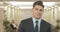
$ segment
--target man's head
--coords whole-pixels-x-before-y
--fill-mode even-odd
[[[33,10],[32,8],[34,18],[39,19],[40,19],[42,15],[44,12],[44,6],[42,2],[43,1],[37,1],[33,3]]]

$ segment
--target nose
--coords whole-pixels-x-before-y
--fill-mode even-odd
[[[36,12],[40,13],[42,11],[39,10]]]

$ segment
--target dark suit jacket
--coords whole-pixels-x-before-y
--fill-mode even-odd
[[[19,26],[18,32],[34,32],[34,27],[33,23],[32,18],[27,18],[29,19],[22,20],[21,24]],[[41,21],[40,28],[40,32],[51,32],[51,25],[42,19]]]

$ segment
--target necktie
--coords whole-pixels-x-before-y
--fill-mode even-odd
[[[38,32],[38,21],[34,22],[36,23],[35,30],[35,32]]]

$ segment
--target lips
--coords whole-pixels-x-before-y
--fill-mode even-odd
[[[41,16],[43,14],[37,14],[37,16]]]

